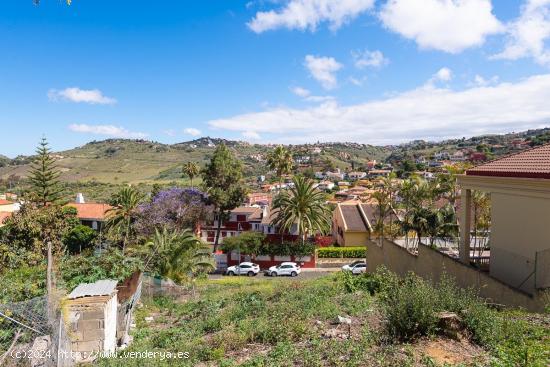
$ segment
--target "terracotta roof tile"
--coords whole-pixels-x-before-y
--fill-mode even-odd
[[[0,199],[0,205],[6,205],[15,204],[12,201],[4,200],[5,199]]]
[[[77,215],[79,219],[86,219],[105,220],[106,215],[108,210],[112,208],[110,205],[101,203],[70,203],[66,205],[73,207],[77,209]]]
[[[484,164],[474,167],[466,171],[466,175],[483,176],[505,177],[528,178],[533,178],[550,179],[550,144],[541,146],[530,149],[488,162]]]

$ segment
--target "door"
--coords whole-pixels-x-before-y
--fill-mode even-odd
[[[239,274],[242,275],[246,274],[251,270],[251,266],[249,265],[240,265],[238,271]]]
[[[292,266],[290,265],[284,265],[280,267],[281,271],[280,270],[281,275],[289,275],[291,274]]]

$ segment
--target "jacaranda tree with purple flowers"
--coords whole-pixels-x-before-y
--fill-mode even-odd
[[[184,188],[174,187],[169,189],[158,192],[149,203],[144,204],[140,207],[138,219],[136,223],[136,231],[142,236],[149,237],[154,234],[156,229],[163,228],[178,230],[190,229],[194,232],[196,231],[200,222],[207,219],[210,212],[207,202],[207,195],[203,192],[195,188]]]

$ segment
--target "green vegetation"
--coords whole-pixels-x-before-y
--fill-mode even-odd
[[[177,230],[171,230],[165,227],[161,230],[157,229],[154,235],[141,251],[145,251],[148,256],[146,264],[150,270],[164,278],[171,279],[179,284],[216,269],[208,246],[204,244],[188,230],[181,231]]]
[[[55,161],[51,154],[46,138],[43,138],[36,151],[37,156],[30,168],[29,177],[32,187],[33,193],[36,197],[36,202],[40,203],[43,206],[59,202],[61,191],[59,180],[60,172],[56,166]]]
[[[63,257],[60,263],[61,275],[66,290],[69,291],[73,289],[80,283],[92,283],[98,280],[105,279],[112,279],[122,281],[131,276],[134,272],[143,268],[143,262],[138,258],[124,255],[118,248],[113,247],[101,252],[94,253],[90,251],[86,251],[79,255],[68,255]]]
[[[98,234],[95,230],[87,226],[79,224],[70,230],[63,239],[63,242],[66,247],[68,252],[72,254],[81,253],[82,251],[90,249],[94,247]]]
[[[134,238],[136,234],[133,224],[136,220],[138,215],[138,207],[143,199],[143,197],[139,191],[130,186],[131,187],[124,187],[117,193],[113,197],[111,203],[113,207],[108,213],[107,228],[111,238],[115,243],[121,244],[123,252],[125,248]]]
[[[145,307],[139,310],[133,344],[129,347],[128,352],[149,351],[189,352],[189,359],[147,359],[148,366],[189,366],[200,365],[227,366],[288,366],[293,365],[316,366],[441,366],[431,349],[444,348],[445,355],[454,357],[454,361],[445,365],[476,366],[546,366],[548,361],[550,331],[546,328],[524,322],[528,315],[520,312],[498,311],[487,308],[483,303],[468,293],[457,290],[448,280],[436,286],[411,278],[399,279],[385,271],[372,275],[353,276],[344,272],[314,280],[297,281],[244,279],[228,278],[204,283],[198,288],[199,296],[186,301],[177,301],[171,298],[161,297],[145,301]],[[458,312],[465,322],[460,331],[462,341],[447,338],[437,324],[432,312],[447,308]],[[98,366],[143,366],[143,359],[103,359]],[[423,297],[415,296],[415,289],[406,287],[412,282],[419,287]],[[350,317],[351,325],[337,323],[338,316]],[[392,302],[398,302],[399,307],[387,307]],[[154,317],[152,322],[145,321],[145,317]]]
[[[193,180],[200,172],[200,168],[198,164],[194,162],[188,161],[190,162],[185,163],[182,169],[182,171],[183,175],[189,177],[191,187],[193,187]]]
[[[317,256],[320,258],[365,258],[367,250],[365,246],[361,247],[359,246],[357,247],[325,247],[317,249]]]
[[[0,304],[11,302],[17,302],[26,300],[41,296],[45,294],[46,284],[46,266],[42,263],[36,266],[31,266],[23,265],[17,268],[5,270],[0,273],[0,282],[3,286],[0,289]]]
[[[313,181],[303,176],[295,176],[292,181],[293,185],[291,188],[282,192],[274,199],[273,206],[273,210],[277,213],[272,223],[284,231],[290,232],[295,226],[304,243],[307,236],[318,232],[323,234],[329,232],[332,218],[332,213],[326,203],[326,199],[325,194],[315,189]]]
[[[222,220],[227,217],[229,211],[240,205],[244,201],[246,190],[242,183],[243,176],[241,163],[229,149],[225,144],[220,144],[216,149],[211,159],[202,171],[203,182],[208,196],[208,202],[214,207],[215,217],[218,221],[218,225],[215,238],[214,251],[216,251],[219,242]]]
[[[267,154],[267,164],[270,169],[275,171],[277,176],[279,180],[279,188],[282,188],[283,175],[290,174],[292,171],[294,165],[294,161],[291,152],[283,146],[279,145],[273,150]]]
[[[263,233],[251,231],[241,233],[237,236],[229,237],[225,238],[221,247],[224,252],[228,253],[232,251],[238,251],[242,254],[250,255],[254,257],[260,255],[287,256],[308,256],[313,254],[315,250],[315,244],[301,241],[291,242],[284,241],[275,243],[268,241]]]

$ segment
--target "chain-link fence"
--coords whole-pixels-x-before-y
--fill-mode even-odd
[[[58,352],[59,342],[65,338],[60,327],[59,312],[50,317],[48,298],[44,296],[20,302],[0,304],[0,366],[58,366]]]

